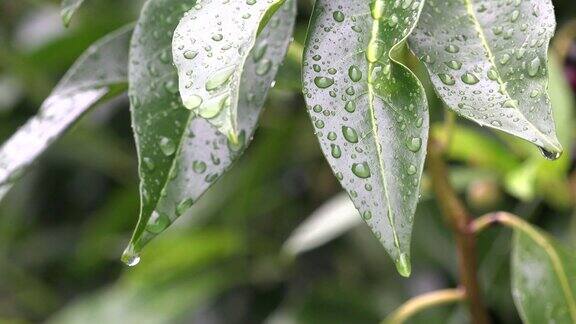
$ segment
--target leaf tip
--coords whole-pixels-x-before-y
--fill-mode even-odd
[[[398,273],[402,276],[407,278],[410,277],[411,271],[411,264],[409,256],[405,253],[401,253],[399,257],[396,262],[396,266]]]
[[[72,18],[74,14],[74,10],[73,10],[66,8],[61,10],[61,18],[65,27],[68,28],[71,22]]]

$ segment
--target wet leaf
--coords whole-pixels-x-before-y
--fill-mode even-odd
[[[559,140],[565,149],[563,155],[555,161],[550,161],[542,159],[539,153],[529,149],[529,145],[519,141],[509,141],[511,149],[527,156],[524,162],[506,176],[506,186],[509,193],[520,199],[527,201],[533,199],[537,196],[545,198],[546,202],[556,207],[565,208],[570,205],[570,200],[567,177],[570,170],[571,152],[571,145],[574,127],[574,103],[572,91],[566,81],[562,68],[552,54],[548,63],[548,69],[550,73],[549,91],[551,96],[551,103],[554,115],[557,119],[556,125]]]
[[[547,61],[547,48],[555,27],[553,7],[549,0],[536,0],[481,2],[468,0],[456,1],[430,0],[425,3],[420,21],[410,40],[410,46],[425,64],[437,92],[447,105],[461,115],[482,125],[504,131],[529,141],[540,147],[547,158],[554,159],[560,156],[562,148],[556,137],[550,101],[547,91],[548,76]],[[451,17],[448,24],[445,17]]]
[[[25,169],[90,108],[102,100],[118,94],[126,89],[127,76],[128,50],[129,43],[132,32],[132,27],[126,27],[105,37],[91,46],[76,62],[66,74],[40,108],[37,115],[32,118],[13,135],[0,149],[0,199],[9,189],[16,180],[24,173]]]
[[[558,244],[555,240],[539,230],[526,224],[525,229],[515,231],[514,236],[512,256],[512,292],[516,306],[524,323],[576,323],[576,279],[574,275],[576,271],[576,256]]]
[[[284,44],[264,35],[258,35],[260,24],[266,22],[284,1],[280,0],[258,1],[226,1],[208,0],[190,10],[181,20],[174,33],[173,44],[173,58],[179,74],[179,87],[184,106],[206,120],[234,143],[238,141],[239,131],[239,106],[262,106],[268,90],[277,70],[272,64],[279,64],[270,59],[270,52],[284,52]],[[278,26],[281,22],[278,16],[269,22],[270,26]],[[245,72],[245,68],[255,67],[253,72]]]
[[[309,111],[324,154],[342,185],[347,191],[360,213],[395,261],[400,274],[408,276],[410,272],[409,253],[413,218],[418,200],[420,181],[425,155],[428,130],[427,106],[423,88],[414,74],[398,61],[405,48],[405,39],[417,21],[422,5],[420,1],[393,1],[379,0],[370,2],[363,0],[317,0],[314,10],[305,50],[303,71],[304,93]]]
[[[130,265],[138,262],[138,253],[147,242],[163,231],[180,216],[230,167],[232,163],[244,150],[252,138],[263,103],[265,92],[258,91],[251,102],[243,101],[238,106],[238,143],[233,143],[206,119],[197,116],[183,106],[178,89],[178,75],[172,63],[171,47],[172,33],[181,17],[195,4],[195,0],[150,0],[145,5],[135,30],[130,54],[129,93],[131,102],[132,118],[139,158],[141,208],[139,221],[130,243],[123,256],[123,260]],[[258,36],[257,44],[267,43],[267,49],[259,60],[246,60],[242,73],[243,78],[256,80],[261,60],[270,61],[270,72],[258,77],[260,83],[249,85],[254,88],[260,84],[270,86],[276,71],[286,52],[293,28],[296,10],[294,1],[287,1]],[[220,56],[221,49],[213,48],[214,56]],[[243,88],[244,99],[250,91]],[[254,51],[248,55],[254,57]]]
[[[349,198],[346,194],[339,194],[328,201],[321,206],[301,224],[296,228],[284,244],[283,250],[289,255],[297,255],[316,248],[336,238],[355,227],[362,222],[360,216]]]
[[[70,23],[74,14],[80,7],[83,4],[84,0],[62,0],[61,5],[61,15],[65,26],[68,26]]]

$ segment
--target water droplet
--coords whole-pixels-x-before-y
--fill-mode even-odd
[[[170,224],[170,220],[168,216],[163,213],[159,213],[155,211],[154,211],[151,216],[146,226],[146,231],[147,231],[154,234],[158,234],[165,230]]]
[[[358,66],[354,65],[350,66],[350,67],[348,71],[348,74],[350,78],[353,82],[357,82],[361,80],[362,76],[362,73]]]
[[[510,55],[508,53],[504,53],[501,58],[500,60],[500,64],[504,65],[507,64],[510,59]]]
[[[455,60],[451,60],[447,62],[445,62],[446,65],[452,69],[457,70],[459,70],[461,68],[462,64],[461,62]]]
[[[401,253],[398,260],[397,259],[396,264],[397,270],[401,276],[405,277],[409,277],[411,273],[411,264],[409,259],[406,253]]]
[[[222,96],[217,97],[205,102],[200,108],[198,112],[198,115],[203,118],[210,119],[215,117],[219,115],[222,110],[230,100],[230,96],[226,94]]]
[[[351,169],[352,169],[353,174],[360,178],[369,178],[371,175],[370,169],[367,163],[363,162],[364,163],[355,163],[353,164]]]
[[[508,100],[507,100],[502,104],[503,108],[517,108],[518,106],[518,100],[510,99]]]
[[[186,211],[192,207],[193,203],[193,199],[190,198],[182,200],[177,206],[176,209],[176,214],[179,216],[183,215]]]
[[[207,166],[205,162],[201,161],[194,161],[192,165],[193,171],[196,173],[201,174],[205,172],[207,168]]]
[[[450,86],[455,84],[455,80],[453,76],[447,74],[441,73],[437,75],[443,83]]]
[[[215,41],[221,41],[223,39],[223,35],[221,34],[216,34],[212,36],[212,39]]]
[[[475,84],[479,82],[479,80],[473,73],[467,72],[461,76],[461,80],[465,83],[471,85]]]
[[[272,65],[272,61],[268,59],[264,59],[260,62],[259,62],[256,68],[256,73],[257,75],[262,76],[266,74],[270,71]]]
[[[487,73],[487,76],[489,79],[494,81],[498,79],[498,72],[493,67],[489,69]]]
[[[234,72],[235,68],[234,66],[230,66],[222,69],[216,72],[213,76],[209,78],[205,85],[206,90],[209,91],[215,90],[224,84],[228,82]]]
[[[333,17],[335,21],[340,22],[344,21],[345,17],[345,15],[340,11],[334,11],[333,13]]]
[[[410,175],[414,175],[417,171],[416,167],[414,165],[410,165],[407,170],[407,173]]]
[[[528,75],[532,77],[536,76],[538,73],[540,68],[541,62],[540,58],[539,57],[535,57],[528,65],[527,70]]]
[[[165,81],[164,87],[168,93],[173,94],[177,94],[179,91],[178,84],[174,80],[170,80],[166,82]]]
[[[356,130],[350,127],[344,126],[342,126],[342,132],[344,137],[348,142],[353,143],[357,143],[358,141],[358,136]]]
[[[340,158],[342,153],[340,148],[339,146],[335,144],[331,144],[331,153],[334,158]]]
[[[201,105],[203,101],[201,97],[196,95],[192,95],[188,97],[187,97],[184,102],[184,106],[188,109],[192,110],[197,108]]]
[[[329,87],[334,84],[334,80],[332,78],[326,77],[315,77],[314,82],[318,88],[324,89]]]
[[[153,171],[155,169],[155,165],[151,158],[145,157],[144,159],[143,157],[143,162],[146,167],[149,171]]]
[[[356,108],[356,105],[354,101],[350,100],[345,105],[345,110],[350,113],[351,113],[355,112]]]
[[[562,154],[562,152],[552,152],[545,149],[541,147],[539,147],[539,149],[541,153],[546,159],[551,160],[556,160],[560,158]]]
[[[453,44],[450,44],[445,47],[445,51],[449,53],[457,53],[459,52],[459,48],[458,46]]]
[[[160,148],[164,155],[169,156],[173,155],[176,151],[176,147],[174,143],[171,139],[166,137],[162,137],[160,140],[159,144]]]
[[[254,62],[257,62],[262,59],[262,58],[266,52],[268,47],[268,43],[266,41],[262,41],[255,46],[253,50],[253,58]]]
[[[362,214],[362,218],[366,221],[370,220],[371,218],[372,220],[372,213],[370,211],[366,211]]]
[[[195,58],[197,56],[198,52],[197,51],[193,51],[187,50],[189,51],[185,51],[183,55],[184,55],[185,58],[190,60]]]
[[[422,139],[418,137],[414,137],[406,143],[409,150],[413,152],[417,152],[420,150],[422,143]]]
[[[135,251],[135,249],[132,243],[126,248],[126,249],[123,253],[121,259],[122,262],[131,267],[136,266],[140,261],[140,256]]]

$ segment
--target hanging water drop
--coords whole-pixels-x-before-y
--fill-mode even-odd
[[[539,147],[539,149],[542,155],[547,159],[552,161],[555,160],[559,159],[561,157],[562,153],[561,151],[559,152],[552,152],[545,149],[541,147]]]

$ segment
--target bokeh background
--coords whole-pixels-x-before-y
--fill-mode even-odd
[[[306,251],[286,249],[285,240],[316,210],[342,191],[322,156],[307,115],[300,91],[299,53],[313,1],[301,0],[294,45],[271,93],[255,141],[229,174],[225,175],[189,213],[147,247],[138,266],[129,269],[118,260],[137,220],[139,202],[136,156],[131,130],[127,97],[122,96],[93,110],[56,144],[34,166],[0,204],[0,323],[271,323],[376,323],[407,299],[426,291],[458,285],[452,234],[444,226],[425,178],[412,241],[413,273],[410,279],[400,278],[388,256],[366,226],[355,221],[345,223],[337,212],[329,222],[342,222],[341,233],[332,233],[325,244]],[[452,180],[475,215],[499,209],[512,211],[549,231],[572,249],[576,242],[576,173],[574,169],[576,62],[576,1],[556,0],[558,31],[551,48],[550,88],[559,134],[567,151],[558,162],[547,162],[530,145],[459,119],[449,153]],[[5,140],[34,113],[69,66],[94,41],[117,28],[136,20],[143,0],[88,0],[67,30],[59,18],[59,0],[0,0],[0,140]],[[496,228],[481,235],[479,242],[481,258],[480,273],[485,299],[495,320],[500,323],[519,323],[510,292],[509,263],[510,230]],[[429,310],[414,319],[413,323],[467,323],[465,307],[457,305]],[[433,131],[442,132],[442,103],[430,92]]]

